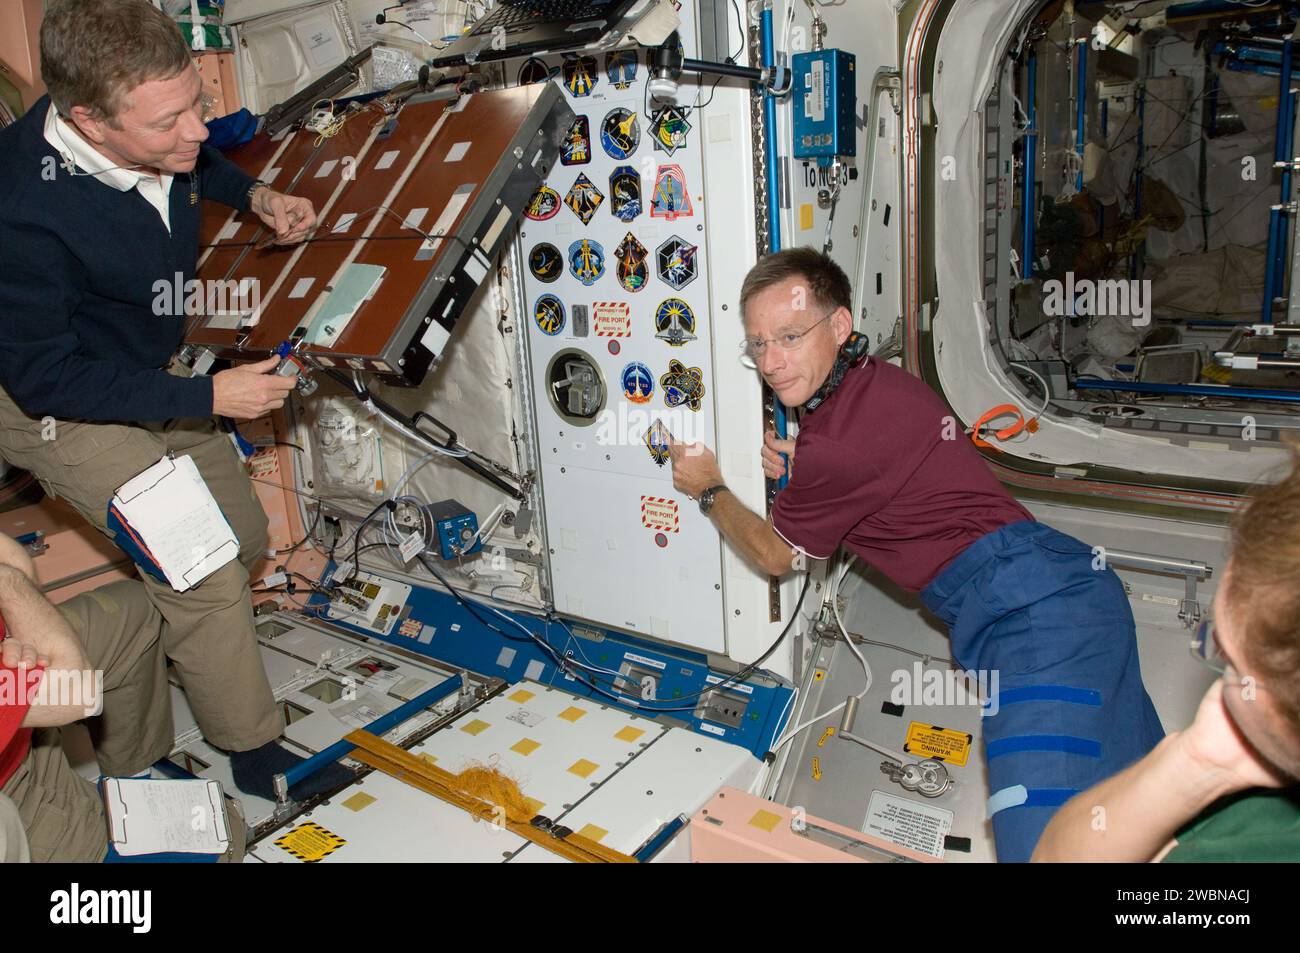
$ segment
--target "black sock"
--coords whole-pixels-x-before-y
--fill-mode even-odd
[[[245,793],[274,801],[273,775],[284,773],[304,760],[273,741],[251,750],[230,753],[230,761],[236,786]],[[288,794],[296,800],[303,800],[343,785],[355,777],[354,772],[337,764],[331,764],[291,787]]]

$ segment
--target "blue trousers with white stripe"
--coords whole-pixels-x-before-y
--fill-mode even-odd
[[[924,605],[949,627],[953,656],[962,669],[998,673],[998,693],[986,709],[983,728],[994,834],[999,861],[1027,862],[1043,830],[1057,808],[1075,794],[1124,769],[1152,749],[1165,733],[1140,677],[1134,619],[1121,581],[1084,543],[1038,522],[1025,521],[1007,525],[977,540],[948,565],[922,593]]]

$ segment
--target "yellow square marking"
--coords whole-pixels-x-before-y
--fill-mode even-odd
[[[593,841],[598,842],[609,832],[593,824],[588,824],[578,831],[578,835]]]
[[[525,801],[528,808],[534,815],[540,813],[544,809],[545,803],[530,797],[526,797]]]
[[[616,733],[614,737],[619,740],[630,743],[637,741],[645,732],[643,730],[627,726]]]
[[[780,824],[782,819],[780,815],[764,810],[758,810],[750,820],[749,824],[766,832],[771,832]]]
[[[358,792],[342,802],[344,807],[356,812],[358,812],[376,801],[376,798],[369,794],[364,792]]]
[[[583,709],[575,707],[569,707],[558,715],[559,719],[567,720],[571,722],[576,722],[588,712]]]
[[[483,721],[478,718],[462,726],[461,730],[472,735],[476,736],[485,730],[490,727],[489,723]]]
[[[800,230],[808,230],[812,228],[814,223],[814,218],[812,205],[808,203],[802,203],[799,208],[799,214],[800,222],[799,226]]]
[[[521,689],[507,697],[509,700],[517,703],[524,703],[535,697],[535,694],[525,689]]]
[[[531,754],[535,750],[540,747],[540,743],[526,738],[521,740],[511,747],[511,750],[526,756]]]
[[[567,769],[569,772],[583,778],[587,777],[600,766],[585,759],[580,759]]]

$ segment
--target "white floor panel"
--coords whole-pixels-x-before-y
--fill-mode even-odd
[[[622,765],[667,729],[659,724],[526,680],[519,683],[412,749],[414,753],[432,755],[438,766],[455,774],[474,763],[494,765],[518,783],[524,794],[538,803],[536,810],[553,820],[607,779]]]
[[[321,863],[395,862],[462,862],[499,863],[528,843],[524,839],[503,828],[485,822],[414,787],[376,771],[322,806],[294,820],[288,832],[310,821],[347,842],[321,859]],[[253,851],[256,860],[278,863],[297,863],[301,861],[275,843],[286,832],[278,832],[261,841]]]
[[[747,788],[759,769],[759,762],[749,751],[676,728],[669,730],[598,789],[560,819],[564,825],[598,840],[601,844],[624,853],[633,853],[666,823],[679,815],[693,816],[723,786]]]

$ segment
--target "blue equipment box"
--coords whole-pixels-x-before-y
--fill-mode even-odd
[[[483,542],[477,538],[478,528],[477,515],[457,500],[450,499],[428,505],[428,511],[433,521],[442,559],[446,561],[481,551]],[[472,546],[465,547],[471,539],[475,541]]]
[[[795,54],[792,58],[792,71],[794,90],[793,152],[796,159],[817,159],[820,166],[828,166],[834,157],[856,157],[856,83],[855,56],[842,50],[826,49]]]

